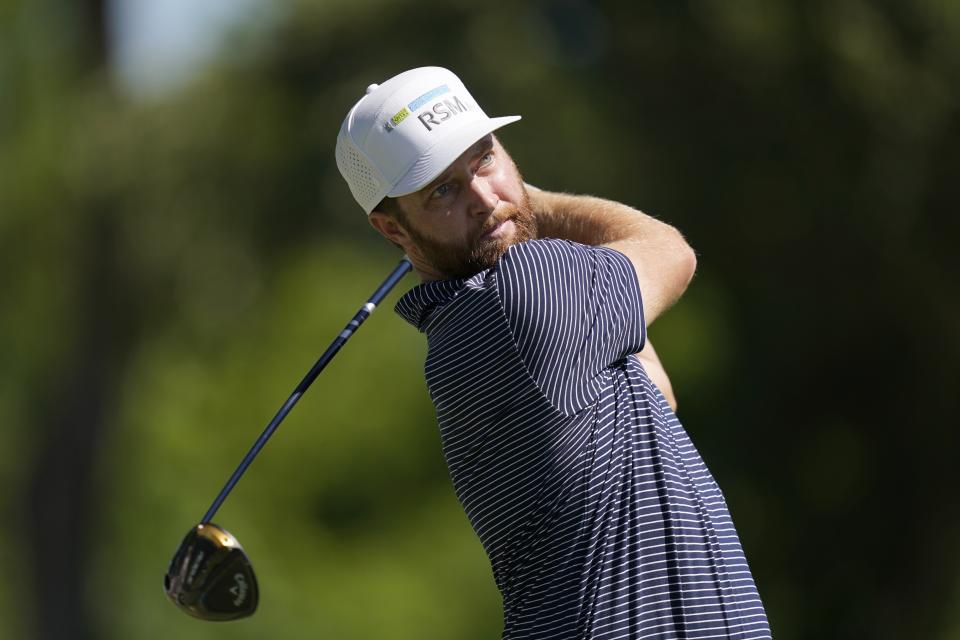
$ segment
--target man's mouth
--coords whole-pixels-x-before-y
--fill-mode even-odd
[[[496,222],[482,232],[479,238],[482,242],[501,235],[508,230],[508,228],[514,224],[511,218],[506,218],[497,222]]]

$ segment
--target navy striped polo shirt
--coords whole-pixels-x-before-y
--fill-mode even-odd
[[[396,311],[428,336],[425,378],[437,415],[444,454],[457,495],[490,560],[504,608],[504,639],[770,638],[766,616],[721,491],[666,401],[634,354],[644,346],[645,330],[639,287],[632,263],[618,251],[559,240],[535,240],[512,246],[493,267],[469,278],[429,282],[416,286],[399,300]]]

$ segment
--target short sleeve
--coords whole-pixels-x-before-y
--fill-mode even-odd
[[[645,331],[641,295],[634,267],[627,257],[612,249],[588,246],[562,240],[537,240],[515,245],[506,252],[497,265],[497,287],[506,318],[520,356],[532,377],[546,396],[559,409],[570,416],[594,402],[602,387],[606,371],[644,347]]]

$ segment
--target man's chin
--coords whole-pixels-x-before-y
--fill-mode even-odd
[[[504,221],[500,228],[495,231],[494,235],[480,239],[474,254],[492,257],[491,267],[512,245],[531,240],[534,236],[534,230],[515,217]]]

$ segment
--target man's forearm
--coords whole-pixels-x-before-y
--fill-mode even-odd
[[[643,350],[636,355],[644,367],[651,380],[659,389],[672,409],[677,411],[677,403],[669,377],[653,346],[649,336]]]
[[[616,202],[592,196],[550,192],[532,188],[528,187],[538,230],[538,237],[545,238],[550,237],[564,239],[595,246],[626,239],[634,235],[641,235],[645,230],[652,233],[661,232],[669,226],[629,206]]]

